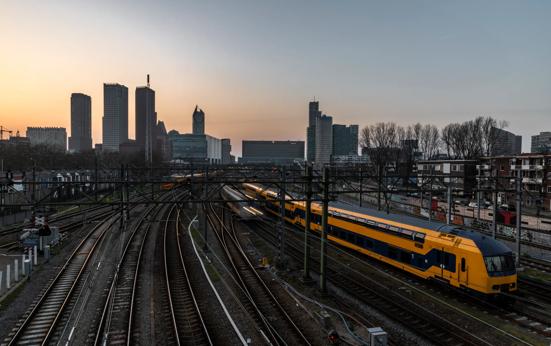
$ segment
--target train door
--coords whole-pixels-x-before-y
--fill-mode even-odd
[[[458,282],[460,286],[468,286],[468,267],[467,262],[465,257],[461,257],[459,261],[458,262],[458,271],[457,269],[458,275]]]

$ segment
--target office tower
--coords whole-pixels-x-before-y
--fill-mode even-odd
[[[27,127],[26,136],[29,140],[31,146],[43,145],[55,150],[63,151],[67,151],[67,138],[66,129],[61,127]]]
[[[91,119],[91,97],[81,93],[71,93],[71,137],[69,137],[69,150],[73,152],[79,152],[92,150]]]
[[[309,120],[307,130],[307,160],[311,162],[315,160],[316,146],[315,148],[316,142],[316,138],[315,140],[316,132],[316,123],[317,119],[321,116],[321,112],[319,109],[319,101],[313,101],[309,103]]]
[[[551,152],[551,132],[541,132],[537,135],[533,135],[531,139],[531,152],[534,153],[546,153]]]
[[[522,148],[522,136],[518,136],[508,131],[494,127],[492,129],[495,142],[491,151],[490,155],[494,156],[507,155],[505,156],[516,155],[521,154]]]
[[[324,115],[317,117],[316,121],[315,130],[315,160],[316,164],[321,165],[325,164],[330,162],[333,149],[332,116]]]
[[[183,134],[169,133],[170,148],[171,154],[171,159],[188,163],[195,162],[201,163],[220,164],[222,160],[222,142],[220,139],[207,135]]]
[[[341,156],[358,155],[358,145],[359,125],[351,125],[347,126],[345,125],[335,124],[332,129],[333,141],[333,156]]]
[[[128,141],[128,90],[126,86],[118,84],[108,84],[104,83],[104,113],[102,121],[103,123],[103,137],[102,150],[109,151],[119,151],[119,145],[124,142]]]
[[[147,86],[143,87],[136,87],[135,109],[136,125],[135,124],[136,134],[136,144],[145,151],[145,158],[146,162],[151,162],[156,139],[157,115],[155,109],[155,91],[149,87],[149,74],[147,77]]]
[[[242,140],[242,147],[243,155],[239,162],[246,163],[261,163],[284,164],[291,164],[297,161],[304,161],[304,141],[268,141]]]
[[[222,139],[221,140],[221,146],[222,154],[221,153],[222,160],[221,164],[229,164],[234,162],[231,162],[231,142],[229,138],[224,138]]]
[[[204,135],[205,133],[205,113],[200,109],[199,109],[197,105],[193,113],[193,120],[192,133],[195,135]]]

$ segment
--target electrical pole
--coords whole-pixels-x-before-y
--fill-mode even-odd
[[[496,239],[497,227],[497,214],[498,210],[497,203],[497,199],[498,179],[498,175],[497,168],[493,177],[494,181],[493,182],[494,187],[493,196],[493,200],[492,227],[492,236],[495,240]],[[494,172],[494,170],[492,167],[492,172]]]
[[[362,207],[362,198],[363,180],[363,172],[362,167],[360,164],[359,173],[359,206]]]
[[[521,238],[522,224],[521,220],[522,216],[522,180],[521,169],[517,169],[516,188],[516,227],[517,231],[516,242],[516,253],[517,251],[516,264],[517,268],[520,267],[521,245]]]
[[[447,218],[447,223],[449,226],[452,222],[452,214],[453,206],[452,208],[453,203],[452,198],[452,192],[451,179],[448,181],[447,192],[448,211]]]
[[[480,220],[480,216],[481,210],[480,206],[481,202],[481,190],[480,192],[481,186],[481,168],[479,164],[478,166],[477,193],[477,220]]]
[[[204,198],[203,207],[203,212],[202,219],[203,217],[204,238],[204,252],[208,252],[207,233],[207,227],[208,229],[207,220],[207,210],[208,188],[208,166],[205,166],[204,182],[203,187],[203,200]]]
[[[310,255],[309,236],[311,225],[311,209],[312,187],[312,167],[310,163],[307,163],[305,169],[306,167],[306,180],[307,178],[306,190],[305,218],[304,248],[304,264],[303,281],[307,282],[311,281],[310,274]]]
[[[431,165],[430,170],[431,177],[430,177],[429,196],[428,215],[428,219],[430,223],[432,220],[432,193],[434,174],[434,169],[433,165]]]
[[[320,290],[322,293],[326,293],[326,248],[328,225],[328,214],[329,192],[329,168],[325,167],[323,171],[323,196],[322,219],[322,227],[320,241],[321,239],[320,260]]]
[[[382,170],[380,165],[379,163],[377,167],[378,185],[378,189],[377,206],[377,210],[381,211],[381,176]]]
[[[98,200],[98,162],[97,153],[95,154],[94,165],[94,182],[95,180],[94,187],[94,194],[95,202],[99,201]]]
[[[285,167],[281,167],[281,179],[279,192],[280,208],[280,218],[278,223],[279,233],[278,231],[279,239],[279,264],[283,269],[285,266],[285,233],[284,229],[285,225],[285,173],[286,175]]]

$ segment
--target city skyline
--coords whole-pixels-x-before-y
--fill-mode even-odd
[[[6,5],[0,16],[0,34],[6,53],[0,56],[0,74],[5,82],[0,85],[0,124],[23,134],[27,126],[60,126],[70,129],[70,93],[83,93],[92,97],[92,127],[94,143],[101,142],[103,109],[102,83],[121,83],[131,90],[144,84],[144,74],[150,74],[157,94],[157,117],[164,120],[168,129],[191,132],[191,114],[195,105],[200,104],[206,115],[206,132],[220,138],[231,138],[235,154],[241,155],[241,140],[306,140],[307,102],[316,98],[326,114],[338,117],[340,123],[355,123],[362,126],[381,121],[392,121],[405,125],[418,122],[442,125],[483,115],[509,121],[509,131],[523,136],[523,151],[529,151],[531,136],[548,129],[543,127],[551,112],[551,24],[546,15],[551,9],[550,3],[535,0],[521,4],[506,1],[453,3],[401,2],[386,4],[352,2],[346,5],[323,2],[308,6],[303,3],[269,4],[162,3],[155,7],[139,2],[134,9],[123,12],[120,4],[103,3],[63,2],[48,5],[33,1]],[[129,93],[129,137],[135,138],[134,93]],[[236,21],[241,16],[248,17],[249,21]]]

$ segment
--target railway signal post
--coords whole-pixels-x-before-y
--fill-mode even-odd
[[[325,167],[323,171],[323,190],[322,223],[322,227],[320,241],[321,246],[320,253],[320,290],[322,294],[326,293],[326,248],[328,225],[328,214],[329,192],[329,168]]]

